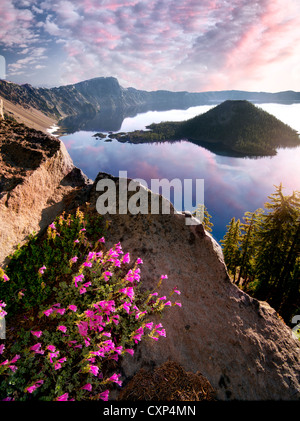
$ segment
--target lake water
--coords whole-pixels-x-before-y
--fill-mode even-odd
[[[135,144],[121,143],[115,140],[107,141],[94,137],[95,131],[81,131],[61,137],[75,163],[89,178],[94,179],[100,171],[106,172],[118,177],[120,171],[127,171],[128,178],[142,178],[151,189],[151,179],[192,179],[195,197],[195,179],[204,179],[204,202],[209,212],[212,216],[213,228],[213,235],[217,241],[223,238],[226,231],[226,226],[232,217],[242,218],[246,211],[253,211],[264,205],[268,198],[274,191],[274,186],[282,183],[287,194],[300,189],[300,147],[289,149],[279,149],[276,156],[257,158],[238,158],[215,153],[187,141],[181,141],[174,143],[146,144]],[[142,128],[154,122],[169,121],[182,121],[207,111],[213,107],[208,105],[188,108],[187,110],[151,111],[124,119],[117,131],[131,131]],[[257,105],[300,132],[300,104],[260,104]],[[99,126],[96,131],[106,132]],[[193,210],[195,206],[186,210]]]

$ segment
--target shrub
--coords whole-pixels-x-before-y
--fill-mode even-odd
[[[120,359],[128,354],[133,355],[137,345],[142,339],[155,340],[167,334],[161,323],[156,324],[148,318],[155,313],[161,314],[165,308],[181,304],[159,296],[157,291],[142,293],[140,289],[140,267],[143,262],[138,258],[132,266],[129,253],[124,253],[120,242],[107,251],[104,236],[93,244],[89,241],[85,228],[80,228],[78,218],[83,223],[83,216],[79,211],[75,218],[62,218],[49,226],[45,241],[53,247],[60,241],[61,261],[67,263],[69,270],[59,276],[56,271],[51,272],[49,264],[41,265],[33,279],[41,285],[49,282],[48,275],[58,277],[51,287],[53,301],[49,305],[49,297],[39,308],[37,320],[29,328],[20,330],[14,343],[6,350],[3,343],[0,347],[2,360],[0,364],[0,374],[3,379],[0,388],[0,400],[94,400],[98,399],[107,400],[111,389],[116,385],[121,386],[120,375],[117,371]],[[3,271],[0,275],[1,279],[10,278]],[[175,287],[170,296],[181,293]],[[159,280],[157,288],[167,276],[163,275]],[[28,267],[32,270],[32,262],[27,261]],[[5,279],[5,285],[11,283],[11,279]],[[80,245],[84,247],[84,252],[80,251]],[[26,285],[27,291],[33,286]],[[41,302],[40,294],[36,301]],[[72,248],[69,244],[72,236]],[[6,293],[6,301],[10,297]],[[19,299],[25,299],[26,294]],[[27,302],[33,304],[33,299]]]

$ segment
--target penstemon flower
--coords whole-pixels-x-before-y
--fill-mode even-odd
[[[35,336],[39,338],[40,336],[41,338],[42,332],[43,331],[31,331],[31,333]]]
[[[66,333],[67,329],[66,326],[62,325],[59,325],[61,326],[58,326],[57,330],[58,328],[58,330],[64,332],[62,333]]]
[[[45,269],[46,271],[46,266],[42,266],[39,270],[40,275],[41,274],[44,274]]]
[[[106,390],[106,391],[100,393],[99,395],[99,399],[103,400],[104,401],[108,401],[109,391],[110,390]]]

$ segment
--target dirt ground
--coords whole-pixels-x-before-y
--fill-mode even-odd
[[[34,129],[42,131],[48,134],[51,133],[51,129],[58,124],[56,120],[48,117],[41,112],[31,107],[27,108],[24,108],[18,105],[16,105],[5,99],[3,99],[4,107],[4,113],[13,118],[19,123],[23,123],[27,126]]]

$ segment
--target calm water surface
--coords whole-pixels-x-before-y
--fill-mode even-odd
[[[115,140],[109,142],[93,137],[96,132],[80,131],[73,134],[62,137],[75,165],[82,169],[89,178],[94,179],[100,171],[105,172],[118,176],[120,171],[127,171],[128,178],[143,178],[151,189],[151,179],[204,179],[204,202],[212,216],[213,228],[213,234],[217,241],[223,238],[226,231],[226,226],[232,217],[242,218],[246,211],[252,211],[264,205],[268,196],[274,192],[274,185],[279,185],[281,181],[287,193],[300,189],[300,147],[289,149],[280,149],[275,157],[251,158],[240,158],[218,155],[204,148],[185,141],[173,143],[149,144],[134,144],[120,143]],[[119,130],[125,132],[142,129],[153,122],[185,120],[201,113],[208,111],[213,106],[200,106],[184,110],[174,110],[159,112],[148,112],[124,120]],[[300,132],[300,104],[285,105],[279,104],[259,104],[259,106]]]

